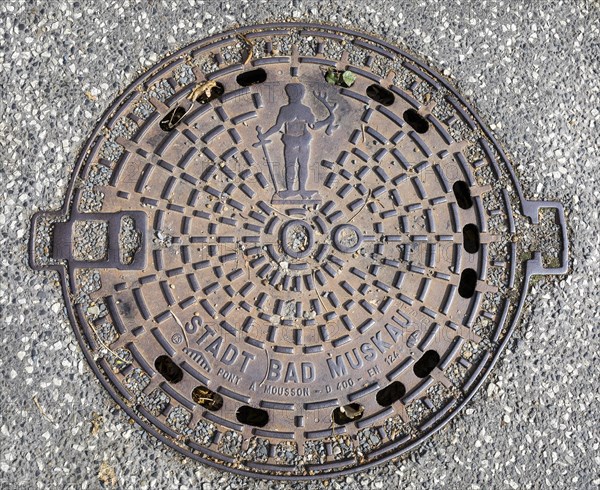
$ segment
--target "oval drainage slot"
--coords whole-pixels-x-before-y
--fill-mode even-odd
[[[474,294],[476,288],[477,282],[477,274],[475,270],[470,268],[462,270],[458,290],[460,296],[464,298],[471,298]]]
[[[265,82],[267,78],[267,74],[265,70],[261,68],[241,73],[236,79],[237,83],[243,87],[245,87]]]
[[[257,408],[244,405],[239,408],[236,413],[236,418],[240,423],[256,427],[264,427],[268,423],[269,419],[268,413],[264,410]]]
[[[350,404],[338,407],[333,411],[332,415],[334,422],[338,425],[343,425],[355,421],[359,420],[363,415],[364,411],[364,407],[357,403],[350,403]]]
[[[404,112],[403,117],[406,122],[418,133],[422,134],[426,132],[429,128],[429,122],[420,114],[416,110],[412,109],[409,109]]]
[[[469,209],[473,204],[470,189],[466,182],[462,181],[458,181],[453,184],[453,191],[455,195],[456,201],[460,208],[465,209]]]
[[[406,391],[405,385],[398,381],[395,381],[390,384],[384,388],[378,391],[376,395],[376,400],[379,405],[384,407],[392,405],[395,402],[401,399],[405,395]]]
[[[478,252],[480,245],[480,236],[478,227],[474,224],[470,223],[463,227],[463,245],[466,252],[474,254]]]
[[[174,384],[180,382],[183,378],[183,372],[181,368],[175,364],[171,358],[165,355],[163,355],[156,358],[155,363],[155,368],[159,374],[161,374],[165,379],[167,381]]]
[[[224,86],[219,82],[208,82],[199,87],[199,92],[195,98],[196,102],[201,104],[205,104],[211,101],[220,97],[224,94],[225,90]]]
[[[367,88],[366,93],[368,97],[377,102],[385,106],[389,106],[393,104],[395,98],[394,94],[390,91],[381,86],[376,84],[372,84]]]
[[[204,407],[211,411],[216,411],[220,409],[223,405],[223,398],[218,394],[214,392],[203,386],[197,386],[192,392],[192,400],[199,405]]]
[[[159,126],[164,132],[172,131],[183,118],[186,115],[187,111],[184,107],[177,107],[172,110],[160,121]]]
[[[413,368],[413,371],[416,376],[420,378],[424,378],[430,375],[430,374],[440,361],[440,355],[434,350],[429,350],[424,353],[421,357],[415,364]]]

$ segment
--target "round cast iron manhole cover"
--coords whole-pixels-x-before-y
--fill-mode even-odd
[[[442,77],[407,53],[368,35],[321,25],[284,23],[242,28],[208,38],[171,55],[139,79],[119,97],[101,119],[80,155],[62,211],[35,215],[30,248],[32,267],[58,270],[73,330],[93,371],[118,404],[146,430],[188,457],[245,475],[299,479],[326,477],[358,470],[403,454],[446,424],[472,396],[494,364],[514,327],[532,274],[565,273],[568,264],[563,207],[558,203],[526,200],[503,151],[472,109]]]

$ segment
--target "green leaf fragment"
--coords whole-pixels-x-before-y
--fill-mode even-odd
[[[328,70],[325,77],[328,84],[335,85],[338,79],[338,75],[336,74],[334,70]]]
[[[356,79],[356,75],[350,71],[349,72],[348,70],[343,72],[342,77],[341,77],[344,84],[348,87],[350,87],[355,83]]]
[[[350,87],[355,83],[356,79],[356,75],[348,70],[344,71],[336,70],[331,68],[325,73],[325,78],[328,84],[341,86]]]

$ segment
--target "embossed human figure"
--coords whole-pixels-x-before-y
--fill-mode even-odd
[[[284,127],[282,139],[284,147],[285,175],[285,190],[281,190],[276,194],[281,198],[286,198],[298,196],[308,199],[314,195],[316,191],[307,190],[306,185],[308,180],[311,134],[309,129],[319,129],[328,125],[327,134],[331,134],[333,127],[333,111],[336,107],[329,105],[325,96],[315,95],[329,110],[329,116],[323,120],[317,121],[311,109],[302,103],[305,93],[304,85],[297,83],[290,83],[285,86],[285,91],[288,97],[288,103],[280,108],[275,124],[263,134],[257,127],[259,141],[263,146],[270,142],[266,139]]]

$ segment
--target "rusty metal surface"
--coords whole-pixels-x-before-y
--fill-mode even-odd
[[[35,215],[30,246],[32,267],[58,270],[74,331],[95,373],[120,406],[148,431],[189,457],[235,472],[272,478],[316,478],[352,471],[401,455],[447,423],[472,396],[496,361],[516,322],[532,274],[565,273],[567,262],[565,223],[561,204],[526,201],[504,152],[463,99],[430,69],[397,48],[363,34],[320,25],[274,24],[241,29],[212,37],[172,55],[133,84],[105,114],[83,150],[62,211]],[[554,209],[562,253],[560,258],[523,257],[521,245],[544,207]]]

